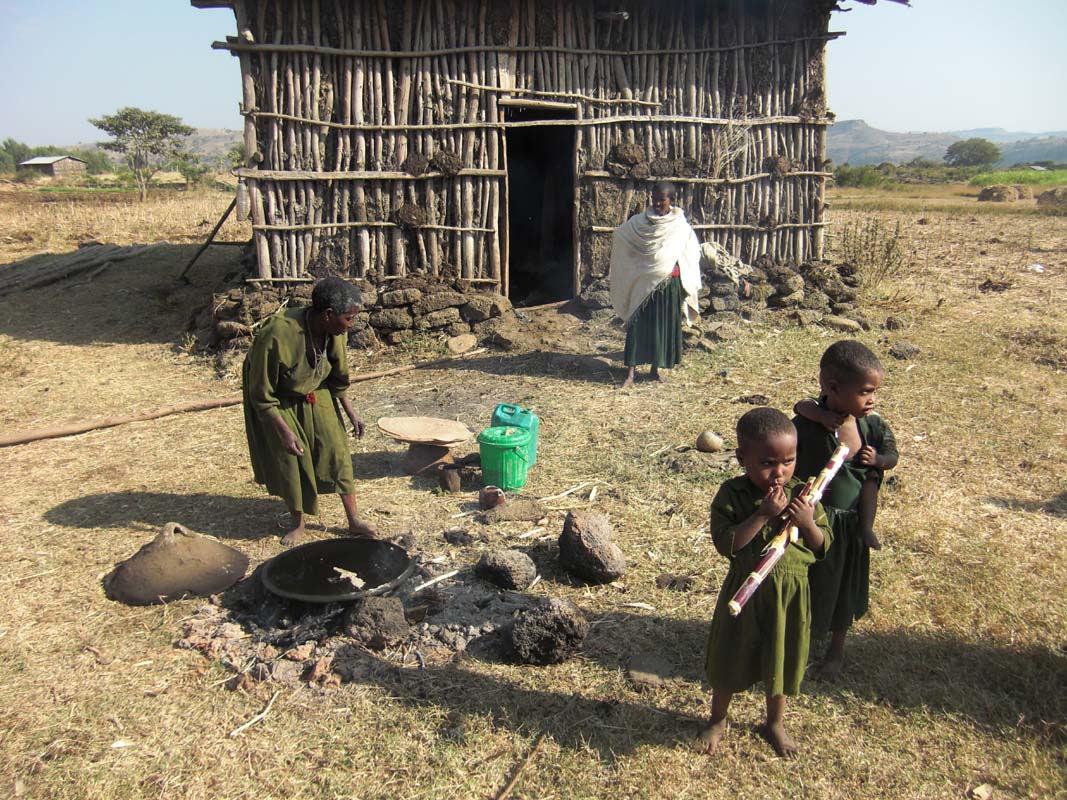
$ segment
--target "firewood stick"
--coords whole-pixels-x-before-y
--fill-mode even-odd
[[[544,740],[547,736],[548,731],[542,730],[536,739],[530,750],[516,769],[511,778],[501,791],[496,795],[495,800],[505,800],[517,783],[522,774],[538,751]]]
[[[262,711],[247,722],[232,731],[229,735],[230,738],[234,738],[253,725],[264,719],[269,713],[277,697],[281,694],[281,690],[276,690]]]

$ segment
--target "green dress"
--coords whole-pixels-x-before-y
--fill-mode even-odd
[[[318,494],[336,492],[340,494],[354,494],[354,478],[347,436],[336,397],[341,396],[349,385],[346,344],[344,335],[327,337],[326,353],[312,365],[307,356],[307,308],[294,308],[274,315],[262,325],[243,364],[242,385],[246,433],[255,480],[285,501],[289,510],[318,515]],[[279,413],[303,445],[304,455],[296,456],[287,452],[268,418]]]
[[[680,276],[670,276],[651,293],[633,315],[627,327],[624,351],[624,362],[628,367],[648,363],[658,368],[671,368],[681,362],[682,348],[682,301],[683,295]]]
[[[727,604],[757,564],[767,543],[775,533],[773,523],[767,524],[740,552],[732,553],[734,530],[755,512],[765,495],[746,475],[727,480],[720,488],[711,505],[711,533],[716,549],[732,562],[719,594],[707,643],[706,670],[712,690],[740,692],[762,681],[769,695],[794,695],[798,693],[807,663],[811,607],[808,574],[809,567],[823,556],[809,549],[802,538],[787,547],[784,554],[736,618],[730,615]],[[813,518],[825,537],[823,553],[830,551],[832,534],[822,507],[817,504]],[[793,496],[803,487],[803,482],[794,478],[785,486],[789,495]]]
[[[812,598],[812,632],[820,636],[828,631],[845,631],[869,609],[870,552],[858,529],[858,504],[862,484],[868,480],[881,481],[882,471],[849,461],[844,464],[824,493],[822,502],[834,533],[835,546],[824,560],[812,567],[810,574]],[[796,415],[793,420],[798,436],[796,476],[804,480],[819,473],[839,444],[837,436],[818,423]],[[864,445],[870,445],[881,455],[897,452],[895,440],[889,427],[877,413],[857,419],[859,435]],[[824,405],[823,399],[816,403]]]

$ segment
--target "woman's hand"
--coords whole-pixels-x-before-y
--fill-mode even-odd
[[[285,451],[294,456],[300,456],[304,454],[304,450],[299,438],[292,431],[281,416],[276,416],[272,418],[276,432],[280,440]]]
[[[344,394],[338,396],[338,400],[347,417],[352,425],[353,433],[356,437],[363,437],[365,430],[365,425],[361,417],[355,411],[350,401]]]

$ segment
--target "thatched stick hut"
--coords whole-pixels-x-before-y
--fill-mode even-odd
[[[409,275],[465,280],[473,287],[518,296],[536,286],[552,297],[569,297],[607,270],[611,230],[645,205],[651,181],[670,178],[701,237],[713,238],[745,261],[766,254],[779,263],[798,263],[823,251],[826,110],[825,53],[832,0],[358,0],[192,0],[193,6],[232,8],[239,34],[213,44],[241,59],[247,166],[238,172],[248,192],[260,281],[286,281],[306,276],[318,261],[378,284]]]

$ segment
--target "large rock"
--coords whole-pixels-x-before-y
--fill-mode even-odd
[[[412,310],[416,316],[423,316],[432,312],[453,306],[461,306],[466,304],[469,296],[453,291],[444,291],[427,295],[413,305]]]
[[[420,300],[423,295],[422,291],[416,288],[408,288],[382,292],[380,299],[381,305],[385,307],[397,307],[411,304]]]
[[[532,559],[526,554],[516,550],[491,550],[483,554],[475,568],[476,574],[500,588],[521,591],[527,588],[537,576],[537,569]]]
[[[512,648],[517,660],[522,663],[544,665],[562,662],[579,651],[588,632],[588,624],[580,610],[570,602],[551,598],[540,606],[521,612],[511,628],[510,635]]]
[[[1067,187],[1060,187],[1041,193],[1037,198],[1037,206],[1045,208],[1067,208]]]
[[[492,315],[493,303],[492,298],[485,296],[471,296],[466,304],[460,308],[460,313],[465,321],[472,323],[476,323],[489,319]]]
[[[414,320],[410,311],[406,308],[385,308],[371,314],[370,319],[370,323],[373,327],[397,330],[409,329],[413,327]]]
[[[446,342],[446,346],[450,354],[457,355],[468,352],[476,347],[477,343],[477,338],[474,334],[468,333],[463,333],[452,337]]]
[[[415,320],[415,328],[420,330],[441,328],[456,322],[460,321],[460,312],[458,308],[454,307],[447,307],[436,311],[431,312],[423,316],[419,317]]]
[[[344,626],[346,635],[373,650],[381,650],[399,643],[408,636],[410,629],[404,613],[403,604],[399,598],[391,597],[372,597],[354,605],[346,614]]]
[[[580,511],[570,511],[566,518],[563,531],[559,539],[559,561],[567,570],[580,577],[596,583],[606,583],[616,580],[625,573],[626,565],[625,558],[620,548],[611,541],[611,524],[606,516]]]
[[[186,596],[205,596],[224,591],[242,578],[249,563],[247,556],[209,536],[204,536],[187,530],[177,523],[166,523],[159,535],[127,560],[118,564],[104,579],[105,592],[109,598],[132,605],[145,605],[176,600]]]

